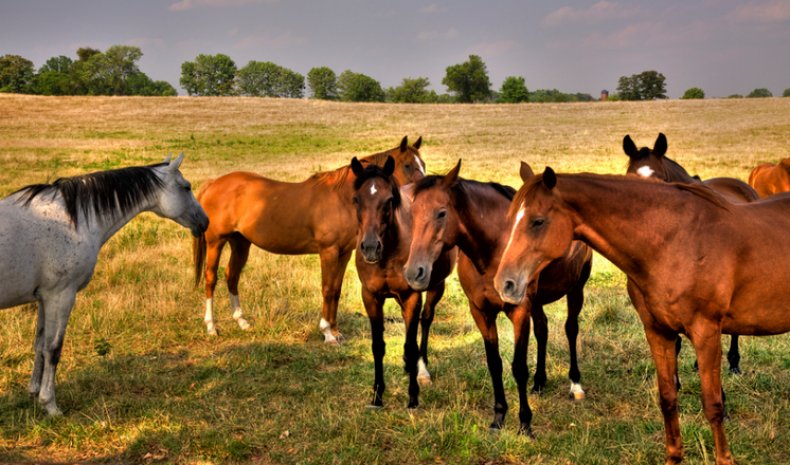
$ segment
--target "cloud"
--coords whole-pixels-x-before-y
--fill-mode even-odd
[[[163,39],[154,37],[139,37],[135,38],[132,38],[123,42],[126,44],[136,46],[143,48],[153,48],[160,49],[165,46],[165,42]]]
[[[470,48],[470,54],[478,55],[482,57],[493,57],[502,55],[514,48],[515,42],[511,40],[498,40],[500,41],[485,42],[477,44]]]
[[[790,20],[790,0],[771,0],[769,1],[753,1],[739,5],[731,15],[732,18],[739,21],[768,23],[785,22]]]
[[[439,40],[450,40],[455,39],[458,35],[458,31],[455,27],[451,27],[444,31],[422,31],[417,34],[417,40],[421,42],[425,42]]]
[[[251,35],[242,38],[233,45],[233,49],[255,49],[259,48],[280,49],[301,45],[308,42],[307,37],[294,35],[290,32],[285,33],[273,36]]]
[[[257,4],[269,3],[269,4],[278,2],[278,0],[180,0],[169,6],[168,10],[175,12],[185,11],[197,8],[205,8],[203,7],[215,8],[236,7]]]
[[[617,4],[606,0],[602,0],[586,8],[577,8],[565,6],[553,11],[543,18],[543,24],[547,26],[555,26],[571,22],[589,22],[620,18],[626,17],[630,15],[628,9]]]
[[[584,48],[593,49],[626,49],[644,46],[661,38],[667,39],[661,25],[653,22],[644,22],[640,23],[631,24],[623,28],[607,34],[594,33],[583,39],[581,43]]]
[[[439,5],[434,3],[433,4],[429,4],[424,6],[419,10],[422,12],[428,14],[439,12],[441,9]]]

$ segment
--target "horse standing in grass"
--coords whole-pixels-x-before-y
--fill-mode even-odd
[[[759,200],[758,193],[747,184],[735,178],[721,177],[702,181],[696,176],[691,176],[681,165],[665,156],[668,148],[667,139],[663,133],[659,133],[652,150],[647,147],[637,148],[630,136],[626,135],[623,140],[623,149],[625,153],[629,157],[628,174],[636,174],[643,177],[659,179],[668,182],[677,182],[689,184],[702,184],[714,190],[731,202],[751,202]],[[741,374],[739,363],[740,359],[738,335],[732,335],[730,348],[727,354],[730,372],[734,374]],[[677,339],[676,351],[679,352],[681,347],[681,338]],[[632,285],[630,279],[627,285]]]
[[[201,274],[205,273],[206,310],[204,319],[209,335],[216,335],[213,313],[213,298],[221,252],[226,243],[230,244],[231,253],[226,272],[226,276],[234,318],[242,329],[249,329],[249,323],[244,319],[239,297],[238,285],[241,273],[247,261],[251,244],[273,253],[294,255],[298,254],[319,253],[321,266],[323,303],[320,327],[327,343],[337,344],[340,336],[337,330],[336,314],[345,270],[354,247],[357,229],[355,211],[352,203],[354,178],[348,166],[333,171],[318,173],[302,182],[295,183],[275,181],[250,172],[233,172],[204,184],[198,194],[198,199],[210,218],[209,229],[193,242],[196,286],[200,283]],[[396,162],[395,177],[404,184],[420,179],[425,176],[425,165],[418,151],[422,141],[421,136],[411,147],[405,136],[398,147],[361,159],[364,164],[382,164],[391,155]]]
[[[749,176],[748,183],[756,190],[760,197],[766,197],[775,194],[790,191],[790,158],[785,158],[777,164],[767,163],[759,165],[752,170]]]
[[[446,176],[430,176],[416,183],[412,208],[412,241],[405,274],[413,289],[422,290],[434,277],[438,257],[457,246],[461,251],[458,267],[459,279],[469,302],[470,311],[484,339],[487,363],[494,388],[495,403],[492,429],[502,428],[508,405],[505,398],[502,376],[502,363],[499,352],[496,318],[501,311],[513,322],[515,343],[512,368],[518,387],[520,403],[520,433],[530,434],[531,416],[526,389],[528,379],[527,356],[530,313],[535,323],[535,332],[538,343],[538,358],[533,391],[540,392],[546,384],[545,364],[548,323],[542,307],[567,295],[568,313],[565,328],[570,350],[570,396],[576,400],[584,397],[576,355],[576,340],[578,332],[578,316],[583,306],[583,289],[591,270],[592,252],[586,245],[577,241],[566,255],[554,262],[543,271],[539,286],[531,292],[529,298],[507,303],[500,298],[493,286],[493,279],[508,238],[507,211],[515,190],[493,183],[485,183],[459,178],[460,162]],[[521,174],[524,180],[534,176],[528,165],[522,164]]]
[[[395,160],[389,157],[383,168],[372,164],[365,167],[355,157],[350,165],[355,176],[353,202],[356,208],[359,230],[357,240],[356,267],[362,286],[362,297],[370,322],[375,371],[372,406],[381,408],[385,385],[383,375],[383,358],[385,354],[383,306],[386,298],[391,297],[396,299],[401,308],[406,330],[403,359],[405,370],[409,375],[409,409],[418,407],[419,383],[430,383],[430,374],[427,369],[427,353],[429,329],[433,319],[435,306],[442,297],[445,287],[444,281],[454,267],[456,250],[445,250],[437,259],[434,274],[425,287],[426,300],[423,308],[421,293],[412,289],[403,275],[404,265],[408,257],[411,234],[410,200],[407,195],[402,196],[396,180],[392,175],[395,168]],[[421,345],[417,346],[417,328],[419,322],[422,328]]]
[[[508,213],[514,226],[495,279],[496,288],[505,301],[519,303],[541,272],[551,261],[565,255],[575,240],[583,240],[625,272],[632,283],[627,290],[643,324],[655,365],[666,436],[666,464],[676,464],[683,460],[683,448],[679,423],[677,390],[674,380],[677,369],[675,342],[679,334],[685,334],[695,347],[701,381],[703,409],[713,431],[717,465],[732,465],[733,461],[722,424],[724,415],[721,381],[721,334],[774,335],[790,331],[790,269],[787,265],[790,255],[790,196],[752,203],[729,203],[709,189],[697,185],[649,183],[630,177],[583,174],[558,176],[548,167],[543,174],[528,182],[517,193]]]
[[[66,328],[77,292],[85,287],[92,277],[100,248],[116,232],[134,217],[144,211],[151,211],[162,217],[169,218],[188,228],[197,236],[206,230],[208,219],[192,193],[190,184],[184,179],[179,170],[183,154],[171,163],[168,159],[162,164],[113,170],[60,179],[51,184],[38,184],[25,187],[0,201],[0,255],[4,263],[0,270],[0,309],[36,301],[38,305],[34,366],[29,388],[30,394],[37,397],[50,416],[62,414],[55,400],[55,379]]]

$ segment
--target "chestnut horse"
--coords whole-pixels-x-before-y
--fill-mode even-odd
[[[499,353],[496,317],[502,311],[513,322],[515,343],[512,370],[518,385],[520,405],[520,433],[530,434],[531,414],[526,389],[528,378],[527,357],[530,312],[535,324],[535,332],[538,343],[538,358],[533,391],[539,392],[546,384],[545,358],[548,329],[543,306],[567,295],[568,313],[565,327],[570,349],[571,398],[580,399],[584,397],[576,355],[576,340],[578,332],[578,316],[583,306],[583,288],[590,274],[592,251],[584,244],[578,241],[564,257],[557,260],[544,270],[538,287],[529,298],[510,303],[503,302],[493,288],[493,278],[508,238],[507,211],[515,190],[495,183],[485,183],[459,178],[460,162],[446,176],[428,176],[416,184],[412,209],[412,241],[405,273],[412,288],[423,290],[429,281],[435,279],[437,257],[457,246],[461,251],[458,267],[459,278],[469,303],[470,311],[483,337],[488,368],[493,383],[495,400],[492,429],[501,429],[508,409],[502,379],[502,363]],[[529,178],[533,173],[527,164],[522,164],[522,177]]]
[[[419,381],[430,382],[430,375],[426,369],[428,336],[436,305],[443,295],[445,287],[444,280],[452,271],[456,254],[454,250],[445,251],[437,261],[437,270],[427,286],[426,300],[420,320],[421,293],[411,289],[403,275],[403,266],[408,256],[411,230],[410,203],[408,196],[402,196],[396,179],[392,176],[395,166],[394,159],[388,158],[383,168],[370,163],[365,169],[355,157],[351,163],[351,168],[356,177],[354,184],[354,204],[356,208],[359,228],[355,262],[362,289],[362,297],[370,322],[375,372],[372,407],[381,407],[385,385],[383,375],[383,359],[385,352],[383,307],[386,298],[391,297],[396,299],[401,308],[406,330],[403,359],[409,378],[409,395],[408,408],[418,407]],[[420,322],[422,327],[421,345],[417,347],[417,326]]]
[[[661,410],[664,416],[667,464],[679,463],[684,455],[679,423],[677,390],[674,380],[677,368],[674,345],[679,334],[685,334],[695,347],[699,368],[704,413],[712,428],[718,465],[729,465],[733,463],[723,427],[723,404],[721,384],[721,334],[774,335],[790,331],[790,269],[786,265],[790,255],[790,196],[751,203],[728,203],[709,189],[687,184],[648,183],[631,177],[584,174],[557,175],[548,167],[543,174],[528,182],[517,193],[509,212],[514,227],[495,279],[495,286],[505,302],[520,302],[543,268],[557,258],[565,256],[576,239],[584,241],[624,271],[633,284],[628,287],[629,294],[642,322],[656,368]]]
[[[206,311],[204,320],[209,334],[216,334],[213,316],[213,297],[221,251],[227,242],[231,246],[231,254],[226,271],[226,276],[234,318],[243,330],[250,326],[243,316],[239,300],[238,284],[241,272],[247,261],[251,243],[274,254],[298,254],[319,253],[321,266],[323,303],[320,327],[327,343],[337,344],[340,336],[337,330],[336,315],[345,269],[355,245],[356,231],[355,210],[352,202],[354,177],[347,166],[333,171],[318,173],[302,182],[291,183],[272,180],[250,172],[232,172],[203,185],[197,197],[210,219],[208,231],[193,242],[196,287],[199,283],[205,262]],[[420,156],[421,137],[410,147],[405,136],[398,147],[363,158],[362,163],[381,164],[391,155],[396,163],[395,176],[402,184],[415,181],[425,176],[425,165]]]
[[[628,174],[635,174],[645,177],[656,178],[668,182],[678,182],[690,184],[702,184],[718,192],[728,200],[734,202],[752,202],[760,199],[757,192],[747,184],[735,178],[721,177],[701,181],[699,177],[690,175],[680,164],[665,156],[668,146],[666,136],[660,132],[652,149],[647,147],[637,148],[628,134],[623,138],[623,149],[625,153],[629,157]],[[727,354],[730,372],[736,374],[742,373],[739,366],[740,357],[738,341],[738,335],[732,335],[730,348]],[[681,339],[677,339],[676,352],[680,351]]]
[[[757,192],[762,197],[766,197],[778,193],[790,191],[790,158],[785,158],[777,164],[767,163],[759,165],[752,170],[749,176],[748,182]]]

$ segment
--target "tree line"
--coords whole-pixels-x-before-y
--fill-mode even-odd
[[[448,92],[440,95],[432,89],[428,77],[406,77],[399,86],[383,88],[379,81],[362,73],[346,70],[338,75],[327,66],[311,68],[306,76],[272,62],[251,61],[241,68],[226,54],[208,55],[200,54],[194,60],[182,63],[180,84],[190,96],[255,96],[285,98],[304,98],[307,90],[309,98],[356,102],[437,103],[470,103],[493,102],[501,103],[593,101],[597,99],[587,93],[565,93],[555,89],[528,90],[523,76],[507,76],[498,91],[492,89],[486,66],[481,57],[471,54],[467,61],[447,67],[442,83]],[[77,60],[64,56],[52,57],[36,71],[31,61],[17,55],[0,56],[0,92],[7,92],[46,95],[121,95],[176,96],[176,89],[166,81],[153,81],[136,64],[144,54],[138,46],[115,45],[103,52],[87,47],[77,49]],[[653,69],[637,74],[619,77],[616,91],[610,95],[605,91],[608,100],[645,100],[666,99],[666,77]],[[704,90],[693,86],[684,93],[683,99],[705,98]],[[771,97],[772,93],[763,87],[752,91],[747,97]],[[785,89],[783,96],[790,96],[790,89]]]

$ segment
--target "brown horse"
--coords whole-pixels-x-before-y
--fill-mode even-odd
[[[660,132],[652,149],[644,147],[638,149],[628,134],[623,138],[623,150],[629,158],[629,164],[627,168],[627,174],[635,174],[645,177],[656,178],[668,182],[679,182],[689,184],[702,184],[716,191],[730,201],[735,202],[752,202],[759,199],[758,193],[747,184],[735,178],[722,177],[701,181],[698,176],[691,176],[680,164],[665,156],[668,146],[666,136]],[[740,357],[738,341],[738,335],[732,335],[730,348],[727,354],[730,372],[736,374],[742,373],[739,366]],[[680,351],[681,339],[677,339],[676,352]]]
[[[772,335],[790,331],[790,269],[785,265],[790,257],[790,196],[752,203],[730,204],[707,188],[684,184],[649,183],[629,177],[585,174],[557,175],[548,167],[543,174],[528,182],[517,193],[509,212],[513,225],[512,234],[495,279],[498,292],[507,302],[520,302],[528,288],[545,266],[555,259],[565,255],[575,240],[582,240],[598,251],[624,272],[633,283],[627,290],[642,321],[657,371],[660,402],[665,424],[667,465],[682,461],[683,451],[679,422],[677,390],[673,379],[677,369],[674,345],[678,334],[685,334],[696,348],[704,412],[712,428],[718,465],[733,464],[723,428],[723,403],[721,385],[721,334]]]
[[[193,243],[196,286],[199,282],[205,261],[206,322],[208,334],[216,334],[213,318],[213,297],[221,251],[226,243],[230,244],[231,254],[226,273],[233,316],[243,330],[250,326],[243,317],[239,299],[238,284],[241,272],[247,261],[251,243],[274,254],[298,254],[319,253],[321,266],[323,303],[320,327],[327,343],[338,343],[336,315],[345,269],[355,245],[356,231],[355,210],[352,202],[354,177],[346,166],[333,171],[318,173],[302,182],[293,183],[276,181],[248,172],[232,172],[203,185],[197,197],[210,219],[209,229]],[[387,151],[365,157],[362,162],[368,164],[381,164],[391,155],[395,161],[395,176],[402,184],[415,181],[425,176],[425,165],[419,154],[421,137],[410,147],[405,136],[399,146]]]
[[[412,242],[405,273],[411,287],[422,290],[435,277],[437,256],[457,246],[461,251],[458,267],[459,279],[469,302],[470,311],[483,336],[488,368],[493,382],[495,401],[492,429],[501,429],[508,409],[502,379],[502,363],[499,353],[496,317],[502,311],[513,322],[515,343],[512,367],[513,375],[517,382],[520,402],[520,433],[529,434],[532,414],[528,402],[526,387],[528,379],[527,356],[530,312],[535,323],[535,332],[538,343],[538,359],[533,390],[539,392],[546,384],[545,358],[548,329],[543,307],[567,294],[568,314],[565,327],[570,349],[570,364],[571,396],[576,399],[584,398],[576,354],[576,339],[578,332],[578,317],[583,304],[583,289],[590,273],[592,252],[585,244],[577,242],[565,256],[557,260],[544,270],[538,287],[530,298],[511,303],[504,303],[493,288],[493,278],[507,242],[507,211],[515,191],[511,188],[492,183],[483,183],[459,178],[460,162],[446,176],[428,176],[416,184],[413,207]],[[526,178],[532,176],[531,169],[524,163],[521,174]]]
[[[420,320],[421,293],[411,289],[403,275],[403,267],[408,256],[411,232],[410,202],[407,196],[402,196],[396,179],[392,176],[395,166],[394,160],[389,157],[383,168],[373,164],[364,167],[355,157],[351,163],[351,168],[356,177],[354,184],[354,203],[357,213],[359,231],[357,239],[356,267],[362,286],[362,298],[370,321],[375,371],[372,407],[381,407],[385,385],[383,375],[383,358],[385,353],[383,308],[386,298],[391,297],[396,299],[401,308],[406,330],[403,359],[406,371],[409,375],[409,395],[408,408],[418,407],[419,379],[430,382],[430,375],[427,370],[427,350],[429,329],[433,318],[435,306],[442,297],[445,287],[444,280],[452,271],[456,254],[454,250],[444,251],[437,261],[436,272],[427,286],[426,300]],[[417,346],[417,324],[422,323],[422,337],[420,347]]]
[[[777,164],[767,163],[759,165],[752,170],[749,176],[748,182],[757,192],[762,197],[766,197],[778,193],[790,191],[790,158],[785,158]]]

